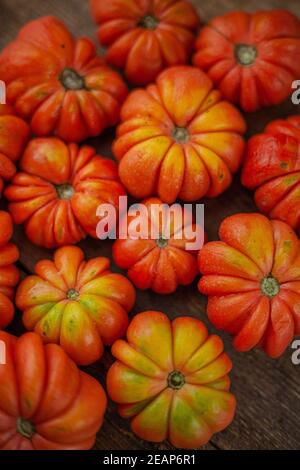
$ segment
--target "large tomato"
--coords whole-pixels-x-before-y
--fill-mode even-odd
[[[144,85],[154,81],[158,74],[166,67],[181,64],[187,63],[194,47],[194,34],[199,24],[199,18],[193,6],[185,0],[112,0],[108,1],[98,0],[90,0],[92,13],[99,26],[98,35],[100,43],[107,47],[107,59],[114,65],[125,70],[126,75],[131,82],[138,85]]]
[[[271,221],[261,214],[238,214],[225,219],[220,227],[219,233],[221,241],[211,242],[204,246],[199,255],[199,267],[203,276],[198,286],[202,293],[209,296],[208,307],[208,318],[218,328],[235,334],[234,345],[238,351],[247,351],[256,346],[262,346],[268,355],[274,358],[279,357],[285,350],[295,335],[300,335],[300,242],[293,230],[285,223],[277,220]]]
[[[63,23],[55,17],[43,17],[29,23],[22,28],[16,40],[6,47],[0,55],[0,76],[7,86],[7,98],[9,103],[14,105],[18,114],[31,122],[32,132],[38,136],[46,136],[55,134],[69,142],[79,142],[89,137],[99,135],[106,127],[114,125],[118,122],[120,106],[129,91],[118,73],[109,68],[101,57],[97,56],[96,48],[89,38],[74,39]]]
[[[120,161],[119,172],[121,180],[131,194],[138,199],[158,195],[163,202],[172,203],[178,198],[187,201],[195,201],[206,195],[212,197],[219,195],[231,184],[232,176],[239,168],[244,151],[244,141],[242,135],[246,129],[245,121],[239,111],[231,104],[222,100],[219,92],[213,89],[212,83],[206,74],[193,67],[182,66],[168,69],[159,76],[155,85],[151,85],[145,90],[135,90],[129,96],[122,109],[121,116],[123,123],[119,126],[113,148],[115,156]]]
[[[4,332],[0,332],[0,341],[5,344],[6,362],[0,365],[0,450],[86,450],[92,448],[96,438],[96,434],[101,427],[106,408],[107,400],[105,393],[101,385],[92,377],[78,369],[61,347],[52,344],[44,346],[39,336],[34,333],[26,333],[18,339]]]
[[[75,144],[67,144],[56,138],[38,138],[30,141],[20,162],[21,172],[16,174],[10,186],[6,188],[5,194],[10,203],[9,208],[15,223],[20,224],[25,223],[27,237],[34,243],[49,248],[53,248],[64,245],[77,243],[88,234],[96,238],[96,228],[99,221],[97,214],[97,207],[103,203],[110,203],[117,209],[119,205],[119,196],[126,195],[125,191],[118,178],[117,166],[113,161],[97,156],[94,148],[87,146],[79,147]]]
[[[4,186],[4,182],[10,180],[16,172],[15,162],[19,159],[26,144],[29,138],[30,132],[29,126],[21,119],[13,115],[13,109],[5,105],[0,105],[0,197]]]
[[[144,440],[159,442],[168,439],[176,447],[190,449],[194,449],[207,443],[214,433],[221,431],[230,424],[234,416],[236,403],[233,395],[229,393],[230,381],[228,374],[233,365],[224,350],[222,339],[215,335],[209,336],[205,325],[198,320],[188,317],[179,317],[171,323],[167,316],[158,312],[143,312],[134,318],[127,331],[127,341],[119,340],[112,346],[112,353],[117,359],[110,369],[107,376],[107,387],[110,398],[119,404],[119,412],[122,417],[131,418],[131,426],[134,433]]]
[[[272,10],[270,11],[260,11],[254,14],[243,12],[232,12],[215,18],[205,27],[200,32],[196,45],[197,51],[193,60],[195,65],[206,71],[219,88],[226,99],[239,104],[246,112],[251,112],[265,106],[276,105],[288,98],[292,91],[292,82],[300,77],[300,21],[290,12],[283,10]]]
[[[10,242],[13,232],[13,226],[11,216],[6,212],[0,210],[0,329],[4,328],[12,321],[14,314],[14,306],[13,302],[14,296],[14,288],[17,284],[19,280],[19,271],[14,264],[19,258],[19,251],[17,247]]]
[[[259,209],[273,219],[280,219],[289,224],[300,233],[300,116],[291,116],[285,120],[283,119],[276,120],[268,124],[263,134],[256,135],[249,140],[242,176],[242,183],[248,188],[256,190],[255,195],[255,202]]]
[[[103,355],[103,345],[110,345],[125,334],[128,323],[128,313],[133,307],[135,300],[135,292],[131,283],[123,276],[109,271],[110,261],[106,258],[101,257],[85,261],[84,254],[80,248],[68,246],[57,250],[54,255],[54,261],[46,260],[39,261],[35,267],[35,275],[29,276],[22,281],[17,291],[16,298],[16,303],[19,309],[23,311],[23,320],[25,327],[29,330],[33,330],[41,336],[46,343],[59,343],[73,360],[80,365],[86,365],[98,360]]]
[[[124,231],[125,237],[116,241],[113,246],[113,254],[115,263],[120,267],[128,270],[128,276],[139,289],[150,289],[161,294],[168,294],[174,292],[179,285],[187,285],[193,282],[198,273],[197,254],[203,244],[204,236],[202,227],[193,223],[192,214],[185,211],[177,204],[171,212],[167,210],[159,199],[152,198],[141,203],[135,210],[136,215],[128,215],[125,220],[127,227]],[[139,227],[139,238],[137,239],[135,234],[130,231],[130,225]],[[197,241],[202,244],[200,248],[189,249],[189,244],[193,244]]]

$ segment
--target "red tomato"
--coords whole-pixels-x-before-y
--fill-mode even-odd
[[[8,105],[0,105],[0,198],[5,181],[9,181],[13,177],[16,172],[15,162],[19,159],[29,138],[30,132],[29,126],[21,119],[13,115],[14,111]]]
[[[295,335],[300,335],[300,242],[293,230],[285,223],[277,220],[271,221],[261,214],[237,214],[225,219],[220,227],[219,233],[221,241],[207,243],[199,254],[199,268],[203,276],[199,284],[200,292],[209,296],[208,307],[208,318],[218,328],[227,331],[235,336],[234,345],[238,351],[246,351],[261,345],[269,356],[276,358],[283,354]]]
[[[108,1],[98,0],[90,0],[93,17],[99,25],[98,36],[100,43],[107,47],[107,60],[115,66],[124,69],[129,80],[136,85],[144,85],[154,81],[158,74],[166,67],[181,64],[187,63],[194,46],[194,34],[199,24],[199,18],[192,4],[184,0],[112,0]]]
[[[184,213],[180,205],[174,206],[174,211],[170,212],[170,219],[167,218],[167,213],[163,211],[163,205],[161,200],[153,198],[141,203],[142,209],[141,215],[129,215],[126,219],[127,230],[123,229],[128,239],[118,239],[113,246],[113,255],[115,263],[120,267],[128,270],[128,276],[139,289],[151,289],[155,292],[162,294],[169,294],[175,291],[179,285],[187,285],[193,282],[198,273],[197,258],[198,250],[188,249],[188,245],[195,243],[196,239],[204,238],[203,228],[193,223],[192,214]],[[137,240],[134,234],[129,233],[131,223],[135,228],[139,227],[140,236]],[[157,238],[153,240],[152,235],[153,229],[157,234]],[[159,211],[164,215],[164,219],[157,217]],[[194,234],[189,234],[186,230],[192,230]]]
[[[49,248],[53,248],[69,244],[74,244],[89,235],[96,238],[96,228],[99,221],[97,214],[97,207],[104,203],[111,203],[117,210],[119,205],[119,196],[127,194],[118,179],[117,165],[112,161],[96,155],[94,147],[84,146],[80,148],[75,144],[66,144],[57,138],[38,138],[30,142],[21,160],[20,165],[21,172],[16,174],[10,186],[6,188],[5,195],[9,201],[9,208],[15,223],[20,224],[25,223],[26,233],[29,239],[35,244]]]
[[[292,82],[300,77],[300,21],[290,12],[283,10],[269,10],[267,11],[259,11],[253,14],[242,12],[231,12],[213,19],[200,32],[196,45],[197,51],[193,60],[194,64],[206,71],[221,91],[224,97],[234,103],[238,103],[246,112],[251,112],[266,106],[276,105],[288,98],[292,91]]]
[[[263,134],[256,135],[250,139],[248,143],[246,157],[242,175],[242,183],[248,188],[256,190],[255,195],[255,201],[258,208],[264,213],[273,219],[279,219],[289,224],[300,233],[300,116],[291,116],[285,120],[281,119],[276,120],[268,124]]]
[[[112,353],[117,360],[110,369],[107,376],[107,389],[111,399],[118,403],[120,416],[130,418],[132,431],[140,438],[148,441],[159,442],[167,439],[176,447],[187,449],[195,449],[207,443],[214,434],[226,428],[234,417],[236,404],[235,397],[229,392],[230,382],[228,375],[233,365],[224,350],[223,342],[217,335],[209,335],[204,323],[191,317],[180,317],[171,322],[164,313],[150,311],[136,315],[129,326],[127,333],[127,341],[119,340],[112,346]]]
[[[106,128],[114,125],[118,122],[120,106],[129,91],[120,75],[105,65],[104,59],[97,55],[95,46],[90,39],[86,38],[75,39],[61,20],[48,16],[32,21],[24,26],[19,33],[15,41],[8,45],[0,55],[0,76],[7,86],[7,98],[9,103],[14,105],[16,110],[19,115],[31,122],[32,132],[38,136],[48,136],[54,134],[69,142],[79,142],[89,137],[97,136]]]
[[[14,288],[17,284],[19,280],[19,271],[14,264],[19,258],[19,251],[17,247],[10,242],[13,232],[13,226],[11,216],[6,212],[0,210],[0,329],[6,328],[13,318],[15,309],[13,304],[14,296]]]
[[[34,333],[28,333],[18,338],[0,331],[0,341],[5,344],[6,356],[6,363],[0,365],[0,450],[87,450],[93,447],[96,439],[96,434],[102,425],[107,403],[107,399],[103,388],[94,378],[79,370],[61,347],[52,344],[44,346],[39,336]]]

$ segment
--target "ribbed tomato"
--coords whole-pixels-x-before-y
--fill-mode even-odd
[[[197,51],[193,60],[194,64],[206,71],[214,82],[220,89],[225,99],[238,103],[246,112],[251,112],[265,106],[276,105],[288,98],[292,91],[292,82],[300,77],[300,21],[291,13],[285,10],[269,10],[253,13],[239,12],[231,12],[213,19],[200,32],[196,45]]]
[[[127,194],[119,181],[117,167],[114,162],[97,155],[94,147],[84,146],[80,148],[75,144],[67,144],[56,138],[38,138],[30,141],[20,162],[21,172],[16,174],[10,186],[6,188],[5,195],[9,201],[9,208],[15,223],[20,224],[25,223],[27,237],[35,244],[49,248],[53,248],[69,244],[75,244],[88,234],[96,239],[96,227],[99,220],[97,213],[98,206],[104,203],[111,203],[117,210],[119,205],[119,196]]]
[[[123,123],[119,126],[113,148],[116,158],[120,161],[119,170],[120,179],[131,194],[139,199],[157,195],[163,202],[172,203],[178,198],[187,201],[195,201],[204,196],[215,197],[228,188],[232,181],[232,175],[239,169],[244,151],[244,141],[242,136],[247,128],[245,122],[239,111],[230,103],[222,100],[219,92],[213,89],[212,82],[206,74],[193,67],[182,66],[168,69],[159,76],[155,85],[151,85],[145,90],[136,90],[131,93],[122,108],[121,117]]]
[[[177,204],[169,213],[159,199],[152,198],[142,202],[139,206],[141,210],[139,215],[139,209],[135,207],[135,215],[128,214],[125,220],[126,224],[124,231],[125,237],[116,241],[113,246],[113,255],[115,263],[120,267],[128,270],[128,276],[139,289],[151,289],[155,292],[162,294],[168,294],[174,292],[179,285],[187,285],[193,282],[198,273],[197,254],[200,248],[196,249],[192,245],[196,243],[203,245],[204,239],[204,234],[202,226],[193,223],[192,213],[183,210],[181,206]],[[140,228],[138,240],[135,233],[131,233],[131,226]],[[120,230],[124,229],[121,223]]]
[[[29,138],[30,132],[29,126],[24,121],[18,117],[14,116],[14,112],[11,107],[4,105],[0,105],[0,198],[3,189],[4,183],[12,178],[16,172],[15,162],[19,159]]]
[[[18,288],[16,296],[16,304],[23,313],[23,323],[28,330],[33,330],[41,336],[46,343],[59,343],[73,360],[80,365],[86,365],[98,360],[103,355],[103,345],[110,345],[125,334],[128,323],[128,313],[133,307],[135,300],[135,290],[127,278],[119,274],[113,273],[109,270],[110,263],[108,258],[101,257],[85,261],[83,252],[79,247],[62,247],[54,253],[54,261],[46,260],[39,261],[35,267],[35,275],[29,276],[22,281]]]
[[[192,4],[184,0],[112,0],[108,1],[98,0],[90,0],[93,17],[99,25],[98,36],[100,43],[107,47],[107,60],[115,66],[124,69],[129,80],[136,85],[144,85],[154,81],[159,73],[166,67],[181,64],[187,63],[194,47],[194,34],[199,24],[199,18]]]
[[[6,363],[0,365],[0,450],[87,450],[93,447],[96,438],[96,434],[101,427],[106,408],[107,400],[105,393],[101,385],[92,377],[78,369],[61,347],[52,344],[44,346],[39,336],[34,333],[27,333],[19,338],[10,335],[4,332],[0,332],[0,342],[5,345]]]
[[[32,132],[38,136],[48,136],[54,134],[69,142],[79,142],[89,137],[98,135],[106,128],[114,125],[118,122],[120,107],[128,92],[126,85],[118,73],[109,68],[101,57],[97,55],[95,46],[89,38],[74,39],[62,21],[50,16],[37,19],[26,24],[19,33],[15,41],[8,45],[0,55],[0,76],[7,86],[7,99],[9,103],[14,105],[18,114],[31,122]]]
[[[274,358],[279,357],[285,350],[295,335],[300,335],[300,242],[293,230],[285,223],[277,220],[271,221],[261,214],[237,214],[225,219],[220,227],[219,233],[221,241],[211,242],[205,245],[199,254],[199,267],[203,276],[199,284],[200,292],[209,296],[208,307],[208,317],[217,328],[228,331],[235,336],[234,345],[238,351],[247,351],[257,346],[262,346],[267,354]]]
[[[110,398],[119,404],[119,412],[122,417],[131,419],[131,428],[138,437],[148,441],[159,442],[167,439],[177,448],[194,449],[207,443],[214,433],[221,431],[229,425],[234,417],[236,404],[234,396],[229,392],[230,382],[228,375],[233,365],[224,350],[222,339],[215,335],[210,336],[204,324],[200,321],[190,317],[179,317],[171,323],[165,314],[157,312],[145,312],[135,316],[127,331],[127,341],[119,340],[113,345],[112,352],[117,360],[110,369],[107,376],[107,387]]]
[[[19,250],[14,244],[10,242],[13,232],[13,226],[11,216],[6,212],[0,210],[0,329],[5,328],[13,319],[15,309],[13,304],[14,296],[14,288],[17,284],[19,280],[19,271],[14,264],[19,258]]]
[[[276,120],[268,124],[263,133],[255,136],[250,139],[248,143],[245,162],[242,174],[242,183],[248,188],[256,190],[255,195],[255,201],[258,208],[264,213],[273,219],[279,219],[289,224],[300,233],[300,116],[291,116],[285,120],[281,119]]]

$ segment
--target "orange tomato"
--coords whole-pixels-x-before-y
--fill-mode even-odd
[[[128,276],[139,289],[152,289],[155,293],[169,294],[175,291],[179,285],[190,285],[198,274],[197,256],[198,250],[189,248],[189,244],[204,242],[204,233],[202,228],[193,223],[192,214],[185,213],[180,205],[176,205],[168,217],[161,200],[152,198],[140,203],[147,212],[142,211],[142,215],[129,215],[126,219],[126,224],[128,228],[126,232],[126,239],[118,239],[113,246],[113,255],[115,263],[120,267],[128,270]],[[141,225],[139,238],[135,239],[135,234],[130,234],[130,224]],[[152,230],[155,230],[157,238],[152,239]],[[159,210],[163,217],[159,218]],[[188,234],[188,230],[193,232]]]
[[[221,431],[229,425],[234,417],[236,402],[234,396],[229,392],[230,382],[228,374],[232,366],[230,359],[223,351],[223,342],[217,335],[210,336],[204,324],[200,321],[190,317],[179,317],[171,323],[165,314],[158,312],[144,312],[134,317],[127,331],[127,341],[119,340],[112,346],[112,353],[117,360],[110,369],[107,376],[107,389],[111,399],[118,403],[120,416],[130,418],[132,431],[142,439],[155,442],[160,442],[167,439],[176,447],[187,449],[194,449],[207,443],[214,433]]]
[[[178,198],[184,201],[195,201],[205,196],[216,197],[229,187],[232,181],[232,175],[239,169],[244,151],[244,141],[242,136],[247,128],[245,122],[239,111],[231,104],[221,99],[220,93],[213,89],[212,82],[207,75],[195,68],[187,66],[169,68],[159,76],[155,85],[151,85],[145,90],[136,90],[131,93],[123,106],[121,114],[122,123],[119,127],[113,149],[116,158],[120,161],[119,170],[120,178],[130,194],[139,199],[157,195],[163,202],[172,203]]]
[[[5,195],[9,202],[9,209],[16,224],[24,223],[27,236],[34,244],[50,248],[54,248],[68,244],[74,244],[89,235],[96,238],[96,228],[99,221],[97,214],[97,207],[103,203],[111,203],[117,210],[119,205],[119,196],[127,194],[118,179],[117,165],[112,161],[96,155],[94,147],[84,146],[80,148],[75,144],[66,144],[58,138],[38,138],[30,141],[20,163],[21,172],[17,173],[10,186],[6,188]]]
[[[13,232],[13,226],[11,216],[6,212],[0,210],[0,288],[0,329],[6,328],[13,318],[15,309],[13,304],[14,296],[14,288],[19,281],[19,271],[14,264],[19,258],[19,251],[17,247],[10,242]]]
[[[300,335],[300,242],[295,233],[287,224],[277,220],[271,221],[261,214],[237,214],[225,219],[220,227],[219,233],[221,241],[211,242],[205,245],[199,254],[199,268],[203,276],[199,284],[200,292],[209,296],[208,307],[208,317],[215,326],[234,335],[234,345],[238,351],[246,351],[261,345],[269,356],[277,358],[284,352],[295,335]]]
[[[68,246],[60,249],[55,252],[53,261],[47,260],[39,261],[35,267],[35,275],[29,276],[22,281],[18,288],[16,296],[16,304],[23,313],[23,320],[25,327],[29,330],[33,330],[41,336],[44,342],[60,344],[67,353],[77,364],[86,365],[94,362],[101,358],[104,345],[110,345],[125,334],[128,324],[128,313],[133,307],[135,300],[135,292],[131,283],[123,276],[109,271],[109,259],[101,257],[85,261],[83,251],[77,247]]]
[[[115,125],[119,119],[120,107],[128,92],[127,87],[119,74],[108,67],[103,59],[97,55],[95,46],[90,39],[83,37],[75,40],[62,21],[54,17],[48,16],[27,23],[20,31],[15,41],[8,45],[0,55],[0,76],[7,86],[7,101],[14,106],[18,114],[30,122],[34,134],[38,136],[56,135],[68,142],[80,142],[86,138],[99,135],[105,128]]]
[[[98,0],[90,0],[93,18],[99,24],[98,35],[100,43],[107,48],[107,58],[110,63],[124,70],[129,80],[136,85],[144,85],[152,82],[163,69],[169,66],[187,63],[194,46],[194,34],[200,22],[197,13],[192,4],[184,0],[112,0],[108,1]]]
[[[74,363],[60,347],[52,344],[44,346],[39,336],[34,333],[27,333],[19,338],[10,335],[4,332],[0,332],[0,341],[5,345],[6,357],[6,363],[0,365],[0,450],[86,450],[92,448],[95,442],[96,434],[102,425],[107,403],[107,399],[103,388],[94,378],[79,370]]]

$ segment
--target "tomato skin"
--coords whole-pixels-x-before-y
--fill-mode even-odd
[[[56,135],[68,142],[80,142],[89,137],[98,136],[105,128],[115,125],[119,118],[120,107],[128,92],[127,87],[119,74],[108,67],[103,59],[97,55],[95,46],[89,38],[74,39],[62,21],[54,17],[46,16],[30,22],[23,27],[14,41],[6,47],[0,55],[0,75],[7,85],[7,97],[8,103],[14,105],[18,115],[30,122],[33,134],[40,136]]]
[[[43,345],[41,338],[36,333],[27,333],[18,338],[1,331],[0,340],[6,345],[6,363],[0,367],[0,450],[87,450],[93,447],[96,438],[96,434],[102,425],[107,403],[106,395],[101,385],[94,378],[79,370],[74,363],[67,355],[60,346],[52,344]],[[30,434],[25,435],[20,432],[20,419],[26,420],[27,430]]]
[[[132,308],[135,302],[135,291],[131,283],[123,276],[109,271],[109,259],[101,257],[85,261],[83,252],[79,247],[69,246],[59,249],[55,252],[53,261],[47,260],[39,261],[35,267],[35,275],[29,276],[22,281],[18,288],[16,296],[16,304],[23,313],[23,322],[26,328],[39,334],[45,343],[56,343],[61,345],[72,359],[79,365],[88,365],[100,359],[103,353],[104,345],[110,345],[125,334],[128,324],[128,313]]]
[[[165,1],[157,0],[148,0],[141,2],[137,0],[113,0],[106,2],[99,0],[90,0],[92,15],[99,26],[98,33],[99,42],[107,48],[107,59],[111,64],[124,70],[129,81],[136,85],[145,85],[154,81],[163,69],[171,66],[184,64],[188,62],[194,47],[195,33],[200,23],[197,13],[192,4],[184,0],[169,0]],[[155,20],[155,25],[150,24]]]
[[[119,340],[112,346],[112,353],[117,360],[108,371],[107,380],[107,388],[110,398],[119,404],[119,412],[122,417],[131,419],[131,428],[138,437],[153,442],[160,442],[167,439],[176,447],[187,449],[195,449],[207,443],[213,434],[226,428],[231,422],[235,413],[236,402],[234,396],[229,392],[230,382],[228,375],[233,365],[224,350],[223,341],[216,335],[209,336],[207,329],[201,321],[190,317],[179,317],[172,322],[161,312],[148,311],[139,314],[134,317],[127,331],[127,341]]]
[[[287,223],[300,233],[300,129],[300,116],[291,116],[286,119],[280,119],[270,122],[265,128],[264,133],[254,136],[249,140],[241,180],[243,185],[250,189],[255,190],[255,202],[260,211],[272,218],[281,220]]]
[[[30,141],[20,162],[20,172],[16,174],[11,183],[6,189],[5,195],[9,202],[9,209],[16,224],[25,224],[26,235],[34,244],[50,248],[55,248],[69,244],[74,244],[85,238],[87,234],[96,238],[96,229],[99,219],[96,214],[98,206],[104,202],[113,204],[117,210],[119,205],[119,197],[127,194],[119,181],[117,167],[113,161],[97,155],[94,148],[87,146],[78,147],[77,144],[65,144],[62,140],[55,138],[38,138]]]
[[[244,140],[242,136],[246,130],[246,124],[240,112],[231,104],[222,100],[219,92],[213,89],[212,82],[207,75],[193,66],[171,67],[160,74],[155,85],[150,85],[144,90],[133,90],[122,107],[121,116],[122,124],[118,127],[116,140],[113,145],[113,151],[116,159],[120,161],[119,170],[120,179],[130,194],[139,200],[157,195],[163,202],[172,204],[177,198],[190,203],[205,196],[216,197],[230,186],[233,174],[238,171],[244,152]]]
[[[299,335],[300,331],[299,305],[300,299],[300,242],[292,228],[284,222],[276,220],[271,221],[262,214],[236,214],[225,219],[220,226],[219,235],[221,241],[211,242],[205,245],[199,254],[199,269],[203,276],[199,283],[199,289],[202,294],[209,296],[207,313],[210,320],[216,327],[234,335],[234,346],[239,351],[244,352],[260,345],[271,358],[278,358],[283,354],[295,335]]]
[[[291,13],[285,10],[275,10],[259,11],[253,14],[239,11],[231,12],[213,19],[200,32],[196,44],[196,52],[193,58],[194,65],[207,72],[222,93],[225,99],[240,105],[245,112],[252,112],[267,106],[277,105],[289,97],[292,91],[292,82],[300,77],[300,64],[298,59],[300,52],[300,21]]]
[[[154,214],[154,210],[163,210],[162,200],[155,198],[151,198],[142,202],[141,206],[147,209],[147,213],[143,212],[141,225],[147,229],[142,231],[138,240],[130,232],[130,224],[135,224],[141,217],[128,214],[126,221],[128,227],[124,228],[127,238],[116,240],[113,246],[113,258],[118,267],[128,270],[127,275],[135,286],[143,290],[150,289],[159,294],[169,294],[174,292],[179,285],[190,285],[198,274],[197,257],[198,250],[192,251],[185,245],[196,241],[196,231],[198,239],[205,238],[202,228],[193,223],[192,213],[189,222],[185,213],[186,223],[184,228],[184,213],[182,208],[179,204],[173,213],[168,227],[158,227],[154,222],[158,219]],[[179,239],[174,238],[183,230],[193,229],[193,239],[188,239],[183,231],[183,237]],[[163,239],[163,246],[158,245],[162,241],[158,238],[154,240],[151,230],[152,225],[157,231],[157,236]]]
[[[19,250],[10,240],[13,234],[13,223],[10,214],[4,211],[0,211],[0,228],[1,226],[0,235],[0,329],[6,328],[11,322],[13,318],[15,310],[13,302],[14,298],[14,287],[18,284],[20,276],[19,271],[14,264],[19,258]]]
[[[20,157],[30,136],[30,129],[27,123],[20,118],[14,115],[13,109],[7,105],[0,105],[0,198],[4,186],[4,182],[11,180],[16,172],[16,168],[15,163]]]

